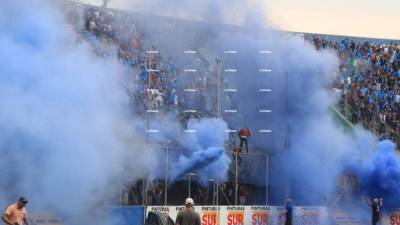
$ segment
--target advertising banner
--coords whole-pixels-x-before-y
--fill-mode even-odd
[[[250,217],[250,222],[245,224],[258,225],[269,225],[270,223],[271,214],[270,211],[270,207],[268,206],[249,206],[251,207],[246,207],[246,209],[250,209],[250,212],[246,211],[246,215],[247,213]]]
[[[195,210],[200,213],[201,221],[201,225],[220,225],[220,207],[218,206],[200,206],[202,207],[197,207],[195,208],[199,210]]]
[[[227,207],[223,207],[223,210],[221,214],[221,225],[244,225],[245,223],[245,206],[225,206]]]
[[[285,225],[285,220],[284,207],[268,206],[195,206],[195,211],[200,214],[201,222],[202,225]],[[294,216],[293,221],[293,225],[316,225],[325,224],[327,221],[327,212],[325,207],[295,207],[293,212]],[[152,211],[162,212],[168,214],[174,221],[179,211],[180,212],[186,208],[183,206],[147,206],[147,212]]]

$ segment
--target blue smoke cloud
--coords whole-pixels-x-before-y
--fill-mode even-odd
[[[108,207],[111,200],[123,181],[136,179],[146,173],[152,173],[157,167],[157,155],[145,145],[142,137],[135,135],[131,119],[128,115],[129,104],[128,97],[121,85],[125,80],[123,70],[117,62],[111,59],[101,59],[94,56],[88,46],[75,43],[75,33],[63,19],[63,14],[46,1],[36,0],[29,1],[18,0],[14,1],[1,1],[0,6],[0,93],[0,204],[2,208],[14,202],[21,194],[30,198],[29,211],[50,211],[61,214],[68,224],[103,223],[108,224],[106,219],[102,221],[96,221],[104,207]]]
[[[179,141],[186,152],[178,158],[174,166],[170,175],[171,182],[177,179],[184,178],[189,172],[195,172],[199,181],[204,184],[210,179],[218,179],[224,182],[227,178],[230,161],[224,150],[225,143],[228,139],[228,136],[226,132],[227,128],[227,124],[222,120],[214,118],[206,118],[199,120],[190,120],[187,125],[187,131],[194,131],[185,133]]]
[[[359,177],[361,192],[371,198],[377,198],[384,197],[384,209],[388,210],[398,208],[400,205],[400,192],[399,188],[400,182],[400,159],[395,147],[394,143],[388,140],[379,142],[375,154],[369,159],[359,165],[355,165],[353,169],[356,171]]]
[[[221,158],[224,153],[224,149],[211,147],[206,149],[205,151],[199,151],[195,152],[188,158],[182,156],[178,161],[175,168],[173,174],[172,172],[170,183],[174,183],[178,179],[186,176],[188,173],[200,170],[205,168],[217,161]],[[204,179],[204,174],[200,171],[200,176]],[[210,178],[216,176],[214,175],[210,176],[206,176],[206,178]]]
[[[128,116],[129,100],[122,87],[127,78],[122,67],[113,59],[101,59],[93,55],[90,48],[83,43],[75,43],[75,33],[63,19],[63,14],[43,1],[18,1],[2,2],[0,10],[0,43],[2,64],[0,66],[0,104],[2,108],[0,115],[0,152],[2,156],[0,160],[0,176],[1,204],[11,203],[21,194],[29,197],[31,210],[52,211],[63,216],[69,224],[93,223],[101,214],[102,208],[107,206],[122,183],[149,176],[156,176],[160,170],[160,154],[154,150],[160,146],[147,146],[142,135],[137,135],[137,129],[143,128],[144,122]],[[225,180],[230,162],[223,150],[224,143],[227,139],[225,121],[214,119],[205,119],[200,121],[190,121],[187,128],[196,130],[196,133],[185,133],[175,120],[163,121],[173,124],[172,138],[176,139],[185,150],[184,155],[188,160],[177,160],[175,177],[195,169],[202,181],[211,178]]]

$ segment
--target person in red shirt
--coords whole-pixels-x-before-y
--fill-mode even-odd
[[[246,153],[248,153],[248,139],[251,135],[250,131],[247,127],[243,127],[240,131],[239,133],[240,141],[240,148],[244,147],[243,146],[243,142],[245,144],[246,148]]]

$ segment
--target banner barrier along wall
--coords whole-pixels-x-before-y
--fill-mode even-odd
[[[246,214],[251,214],[250,221],[246,220],[246,224],[257,225],[269,225],[270,223],[270,215],[271,217],[270,207],[268,206],[252,206],[250,207],[246,207],[246,209],[250,209],[250,212],[246,211]]]
[[[400,212],[398,209],[397,211],[390,212],[392,213],[382,215],[381,219],[380,224],[385,225],[400,225]],[[369,209],[368,221],[371,222],[371,210]]]
[[[201,225],[220,225],[220,207],[218,206],[202,206],[200,207],[195,207],[200,209],[200,211],[197,211],[200,213],[201,221]]]
[[[283,207],[270,207],[270,217],[269,224],[274,225],[284,225],[285,221],[285,216],[284,211],[285,213],[285,208]],[[295,210],[294,208],[293,214],[295,214]]]
[[[195,211],[199,213],[201,218],[201,224],[204,225],[284,225],[285,221],[284,207],[268,206],[195,206]],[[295,207],[293,212],[294,216],[293,221],[293,225],[323,225],[327,224],[328,218],[326,207]],[[162,212],[168,214],[174,221],[179,211],[180,212],[186,208],[183,206],[147,206],[147,212],[152,211]]]
[[[393,212],[389,217],[389,221],[385,224],[392,225],[400,225],[400,212],[398,211],[397,212]]]
[[[332,225],[360,225],[371,224],[372,220],[372,213],[370,208],[364,207],[366,208],[361,209],[357,211],[339,210],[333,210],[329,212],[329,218]],[[389,212],[383,211],[380,218],[379,225],[400,225],[400,210],[398,210]]]
[[[244,206],[227,206],[222,208],[225,209],[222,211],[221,216],[221,225],[244,225],[245,223],[245,208],[248,208]],[[247,220],[247,215],[246,218]]]
[[[155,212],[160,212],[164,213],[168,215],[172,215],[170,213],[170,209],[172,209],[172,207],[170,206],[148,206],[146,210],[146,216],[150,211]]]
[[[326,208],[314,207],[301,207],[296,209],[300,211],[297,215],[301,217],[294,221],[294,225],[310,225],[327,224],[328,222],[328,216]]]
[[[378,224],[383,225],[400,225],[400,209],[387,213],[383,212],[381,216],[381,218]],[[372,216],[371,210],[370,208],[363,214],[363,218],[364,220],[362,222],[371,224]]]

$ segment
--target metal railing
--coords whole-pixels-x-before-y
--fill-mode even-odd
[[[372,131],[375,135],[379,137],[385,134],[388,138],[392,138],[396,143],[400,143],[400,137],[392,127],[380,118],[379,113],[375,111],[371,111],[369,108],[365,107],[365,109],[368,114],[370,118],[362,117],[348,102],[348,98],[346,94],[343,100],[338,104],[339,110],[345,118],[353,124],[362,124],[366,128]]]
[[[265,158],[265,169],[265,204],[269,204],[269,162],[270,158],[267,152],[236,153],[232,151],[224,151],[231,159],[231,166],[230,171],[231,175],[227,182],[222,183],[216,178],[209,180],[213,188],[208,190],[212,196],[210,199],[212,205],[217,205],[223,202],[229,205],[232,204],[239,205],[239,186],[246,183],[243,178],[239,180],[240,172],[239,157],[245,159],[245,161],[251,161],[251,157],[255,157],[259,159],[260,157]],[[136,188],[128,187],[125,185],[122,186],[120,194],[120,204],[125,206],[130,205],[142,205],[146,206],[152,203],[148,201],[151,191],[149,190],[155,188],[150,183],[155,180],[157,181],[157,188],[164,188],[162,192],[163,194],[160,198],[158,205],[167,205],[172,203],[167,200],[170,196],[169,189],[171,188],[171,184],[169,184],[169,170],[171,166],[170,158],[171,151],[179,151],[179,148],[166,145],[162,148],[165,149],[165,155],[164,178],[150,179],[152,178],[144,178],[141,180],[139,185],[132,185]],[[195,180],[196,174],[192,173],[196,171],[191,171],[187,175],[187,188],[188,196],[191,196],[193,186],[191,182],[196,182]],[[230,183],[234,184],[233,194],[233,198],[229,198],[223,187],[225,183]],[[242,162],[247,163],[249,162]]]

